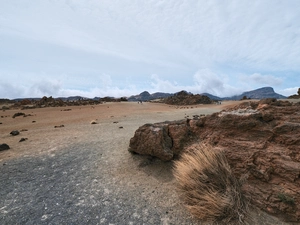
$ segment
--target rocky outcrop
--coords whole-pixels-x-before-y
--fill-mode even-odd
[[[128,98],[128,101],[148,101],[156,99],[162,99],[173,95],[174,94],[166,93],[158,92],[151,94],[147,91],[145,91],[143,92],[138,95],[133,95]]]
[[[213,146],[224,151],[228,161],[236,177],[248,177],[242,189],[248,194],[252,204],[270,213],[283,218],[288,221],[295,221],[300,222],[300,115],[300,103],[294,104],[287,101],[278,101],[275,99],[265,99],[258,102],[245,102],[232,108],[204,117],[195,117],[191,120],[187,120],[144,125],[136,131],[135,135],[130,142],[130,151],[136,152],[142,154],[148,154],[156,156],[164,160],[169,160],[184,150],[183,146],[188,146],[196,140]]]
[[[196,94],[196,95],[189,93],[185,91],[181,91],[169,97],[164,99],[163,102],[167,104],[174,105],[185,105],[204,104],[211,104],[215,101],[212,100],[208,97],[204,95],[202,95]]]
[[[93,99],[86,98],[78,96],[71,97],[65,98],[53,98],[52,96],[48,97],[45,96],[41,98],[31,99],[21,99],[15,100],[13,105],[11,105],[6,109],[15,109],[19,108],[24,109],[43,108],[44,107],[59,107],[72,106],[93,105],[101,104],[104,102],[116,102],[127,101],[127,97],[116,98],[110,97],[106,97],[102,98],[96,97]]]

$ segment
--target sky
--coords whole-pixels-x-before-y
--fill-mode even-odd
[[[221,97],[226,97],[267,86],[273,87],[275,92],[287,96],[297,93],[300,83],[300,0],[294,0],[179,0],[15,0],[0,0],[0,98],[23,98],[48,96],[63,97],[79,95],[85,97],[103,97],[107,96],[118,97],[135,95],[143,91],[173,93],[184,90],[197,94],[206,92]]]

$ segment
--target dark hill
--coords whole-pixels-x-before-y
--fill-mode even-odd
[[[166,93],[158,92],[151,94],[149,92],[145,91],[143,92],[138,95],[134,95],[129,97],[128,100],[129,101],[147,101],[157,99],[165,98],[173,95],[174,94]]]
[[[185,105],[204,104],[209,104],[213,103],[213,100],[212,100],[208,97],[204,95],[200,95],[198,94],[194,95],[185,91],[180,91],[172,96],[168,97],[163,100],[164,103],[172,105]]]

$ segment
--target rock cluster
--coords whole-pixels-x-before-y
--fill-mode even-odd
[[[134,137],[130,141],[130,146],[129,151],[141,154],[149,154],[160,158],[163,160],[171,160],[183,150],[189,150],[188,146],[196,141],[209,144],[224,151],[235,176],[238,178],[248,176],[247,181],[242,188],[249,196],[252,203],[263,210],[275,215],[283,218],[288,221],[300,221],[300,112],[300,104],[286,101],[278,101],[275,99],[266,99],[259,102],[245,102],[232,108],[204,117],[194,117],[194,119],[171,122],[158,123],[154,124],[147,124],[139,128],[135,133]]]
[[[208,97],[204,95],[202,95],[196,94],[196,95],[188,93],[189,92],[184,91],[180,91],[172,96],[166,98],[161,101],[164,102],[164,103],[174,105],[185,105],[204,104],[211,104],[215,101],[212,100]]]
[[[114,102],[127,101],[126,97],[116,98],[107,97],[101,98],[97,98],[91,99],[79,97],[69,98],[66,99],[62,98],[53,98],[52,96],[48,97],[44,96],[43,98],[39,99],[24,99],[20,101],[14,101],[14,104],[10,106],[6,109],[13,108],[29,109],[33,108],[52,107],[72,106],[91,105],[95,105],[100,104],[104,102]]]

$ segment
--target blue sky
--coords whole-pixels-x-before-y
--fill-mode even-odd
[[[197,0],[146,0],[12,0],[0,0],[0,98],[36,97],[51,96],[55,97],[77,95],[88,97],[121,96],[129,96],[146,90],[150,92],[174,92],[185,90],[195,93],[208,92],[221,97],[230,96],[265,86],[272,86],[276,92],[287,96],[297,93],[300,83],[300,0],[268,0],[260,1],[233,0],[229,1]]]

